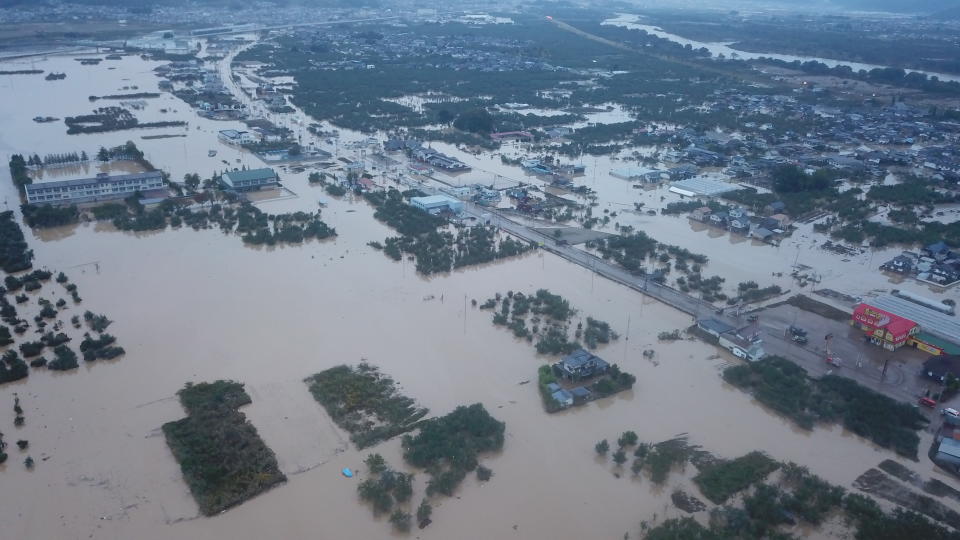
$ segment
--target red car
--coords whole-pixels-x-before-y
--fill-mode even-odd
[[[936,401],[928,397],[923,397],[918,400],[918,404],[929,408],[935,408],[936,404]]]

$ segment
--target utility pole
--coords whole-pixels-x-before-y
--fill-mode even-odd
[[[630,327],[631,319],[631,315],[632,314],[628,313],[628,319],[627,323],[626,334],[624,342],[624,363],[627,358],[627,353],[629,342]],[[642,297],[641,299],[641,307],[642,305]]]
[[[884,355],[884,364],[881,373],[880,381],[881,383],[885,382],[885,378],[888,367],[889,362],[892,355],[891,351],[884,350],[886,351]]]

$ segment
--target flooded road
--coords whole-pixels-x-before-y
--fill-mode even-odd
[[[777,459],[797,461],[832,482],[847,486],[867,467],[896,456],[838,428],[805,432],[754,403],[749,396],[722,383],[719,373],[733,358],[695,340],[658,344],[656,334],[691,325],[689,317],[549,254],[538,253],[426,279],[415,274],[411,261],[394,262],[365,243],[395,234],[374,219],[366,202],[332,198],[307,184],[305,173],[283,175],[284,185],[299,196],[259,204],[268,213],[315,208],[318,197],[328,201],[322,216],[340,235],[332,240],[256,250],[215,230],[170,230],[139,235],[112,231],[110,226],[85,224],[37,233],[25,230],[38,266],[66,271],[85,300],[66,314],[92,310],[116,321],[109,329],[128,353],[116,362],[99,362],[62,375],[34,369],[26,381],[0,386],[0,407],[21,394],[27,425],[13,429],[11,414],[1,427],[9,440],[28,439],[37,468],[26,471],[16,449],[0,472],[8,496],[0,507],[4,537],[56,539],[281,538],[391,538],[389,524],[356,499],[356,482],[340,476],[341,467],[360,468],[365,452],[357,452],[309,394],[302,378],[335,365],[367,360],[398,381],[404,392],[439,416],[462,404],[480,402],[508,428],[503,452],[484,461],[496,475],[483,486],[471,475],[453,498],[436,498],[433,525],[410,535],[425,539],[529,538],[533,539],[638,537],[640,521],[679,516],[668,502],[673,486],[690,484],[677,473],[660,489],[644,479],[615,478],[612,465],[596,463],[593,444],[632,428],[643,441],[660,441],[681,433],[723,458],[761,449]],[[36,63],[42,70],[67,72],[69,86],[45,89],[57,81],[0,78],[1,154],[81,151],[135,140],[153,163],[179,177],[194,170],[208,176],[224,154],[256,167],[257,158],[216,142],[216,131],[241,124],[202,120],[169,93],[150,101],[138,117],[189,121],[188,128],[67,136],[62,123],[36,124],[29,119],[39,114],[63,117],[93,109],[86,97],[134,84],[142,91],[154,91],[153,63],[132,57],[87,67],[64,57]],[[254,402],[243,409],[274,453],[290,481],[217,517],[202,519],[158,428],[185,415],[174,394],[186,382],[223,378],[243,381]],[[569,299],[580,312],[609,322],[622,338],[597,353],[638,376],[633,391],[555,415],[544,414],[535,383],[537,366],[550,361],[490,322],[491,314],[471,307],[500,291],[531,291],[544,287]],[[752,248],[720,238],[707,240],[683,218],[655,218],[646,227],[664,242],[716,244],[715,253]],[[606,206],[641,195],[656,203],[658,192],[637,193],[625,182],[598,173],[596,183]],[[375,447],[393,467],[402,468],[398,439]],[[3,166],[0,189],[8,207],[17,207],[17,195]],[[188,133],[188,138],[140,140],[140,133]],[[770,247],[769,263],[751,254],[751,264],[790,265]],[[925,476],[936,474],[930,461],[903,464]],[[418,474],[413,505],[420,503],[425,475]],[[647,216],[624,213],[620,223],[643,223]],[[656,350],[653,362],[642,357],[644,349]],[[503,170],[485,156],[491,171]]]

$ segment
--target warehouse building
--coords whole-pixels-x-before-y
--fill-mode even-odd
[[[739,185],[711,179],[704,177],[697,177],[671,183],[669,191],[684,196],[695,197],[699,196],[712,197],[718,196],[725,193],[742,189]]]
[[[164,197],[166,193],[162,174],[159,170],[141,173],[110,176],[106,173],[99,173],[95,177],[67,180],[33,183],[25,186],[26,199],[29,204],[68,204],[123,199],[137,192],[152,197]]]
[[[447,211],[456,214],[463,212],[464,206],[463,202],[448,196],[442,195],[431,195],[433,196],[415,197],[410,198],[410,204],[416,208],[434,215]]]

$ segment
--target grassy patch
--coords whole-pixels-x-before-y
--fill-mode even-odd
[[[188,384],[177,393],[188,414],[186,418],[164,424],[162,428],[168,444],[202,513],[208,516],[225,510],[257,495],[286,480],[285,475],[280,471],[274,454],[263,442],[256,430],[236,408],[251,401],[239,382],[217,381],[213,383]]]
[[[338,426],[350,433],[351,439],[360,449],[413,429],[427,413],[428,409],[416,407],[414,400],[399,393],[393,380],[381,374],[377,368],[364,362],[355,367],[343,365],[331,368],[306,379],[310,391],[314,397],[325,409]]]
[[[779,467],[778,463],[762,452],[754,451],[735,459],[726,461],[719,461],[703,469],[694,479],[704,496],[716,504],[722,504],[733,495],[764,479]]]

